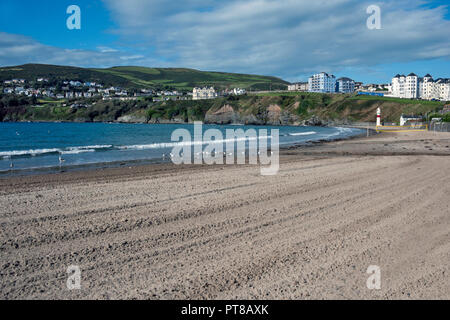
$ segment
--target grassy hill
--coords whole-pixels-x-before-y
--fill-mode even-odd
[[[193,87],[206,85],[215,87],[219,89],[239,87],[251,90],[286,89],[288,82],[275,77],[241,74],[217,72],[209,72],[180,68],[157,68],[135,67],[116,67],[105,69],[92,69],[73,67],[60,66],[36,64],[26,64],[26,65],[10,67],[0,67],[0,81],[9,80],[13,78],[18,78],[32,81],[39,77],[49,78],[61,80],[72,80],[98,82],[107,85],[119,86],[127,88],[153,88],[158,89],[171,88],[181,90],[192,90]]]

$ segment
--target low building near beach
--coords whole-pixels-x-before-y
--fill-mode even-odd
[[[418,125],[418,126],[422,125],[422,121],[423,121],[422,117],[411,115],[401,115],[400,120],[400,126],[411,125]]]

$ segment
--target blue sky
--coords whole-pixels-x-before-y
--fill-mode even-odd
[[[0,26],[0,31],[16,34],[26,35],[44,44],[65,48],[78,49],[88,49],[95,50],[99,43],[110,43],[116,40],[117,37],[107,30],[115,27],[114,23],[105,7],[103,2],[96,0],[92,1],[80,0],[63,0],[51,1],[47,0],[37,1],[18,1],[2,0],[0,4],[1,13]],[[67,7],[72,4],[76,4],[80,6],[82,15],[82,29],[73,31],[66,29],[66,20],[69,15],[66,12]]]
[[[119,65],[136,65],[152,67],[186,67],[204,70],[249,73],[279,76],[289,81],[302,81],[315,72],[325,71],[340,76],[348,76],[358,81],[380,83],[389,82],[394,74],[415,72],[420,75],[430,73],[435,77],[450,77],[450,1],[397,0],[393,1],[335,0],[227,0],[189,0],[177,1],[155,0],[50,0],[34,1],[0,0],[0,67],[28,63],[44,63],[90,67],[107,67]],[[68,30],[66,26],[66,8],[73,3],[81,8],[82,30]],[[373,3],[381,8],[381,30],[369,30],[366,25],[367,17],[366,8]]]

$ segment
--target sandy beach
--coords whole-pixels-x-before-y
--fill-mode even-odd
[[[279,174],[261,177],[259,166],[178,166],[165,164],[6,178],[0,178],[0,299],[332,299],[450,299],[450,133],[413,132],[409,133],[385,133],[375,136],[289,149],[281,153]],[[366,287],[367,267],[377,264],[381,271],[381,290],[370,290]],[[71,264],[81,268],[81,290],[68,290],[66,270]]]

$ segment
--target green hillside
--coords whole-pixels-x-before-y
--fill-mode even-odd
[[[73,80],[85,82],[97,82],[102,83],[108,86],[118,86],[126,88],[142,88],[192,90],[193,87],[206,85],[215,87],[221,89],[238,87],[251,90],[285,89],[288,83],[281,79],[274,77],[254,75],[240,74],[217,72],[207,72],[190,69],[176,68],[157,68],[135,67],[116,67],[105,69],[88,69],[84,68],[60,66],[36,64],[28,64],[26,65],[0,68],[0,81],[9,80],[14,78],[18,78],[33,81],[40,77],[61,80]]]
[[[190,122],[199,120],[205,122],[222,124],[229,123],[264,124],[282,125],[311,123],[311,119],[319,119],[313,124],[332,124],[338,122],[374,122],[376,118],[376,108],[381,107],[384,122],[398,122],[402,113],[407,114],[424,115],[433,113],[443,109],[444,102],[435,102],[360,96],[335,94],[305,93],[270,93],[268,94],[252,94],[237,97],[233,96],[214,99],[197,101],[189,100],[154,102],[151,98],[134,101],[120,101],[116,100],[100,101],[88,108],[74,109],[64,107],[61,102],[49,103],[43,102],[37,106],[27,98],[13,99],[0,95],[0,121],[71,121],[88,122],[92,121],[111,122]]]
[[[101,82],[107,85],[115,85],[126,86],[131,84],[128,80],[111,74],[107,74],[94,70],[75,67],[60,66],[37,64],[26,64],[26,65],[11,67],[0,67],[0,81],[9,80],[14,79],[12,78],[24,79],[28,81],[34,81],[38,78],[46,78],[60,80],[89,81],[94,82]]]

